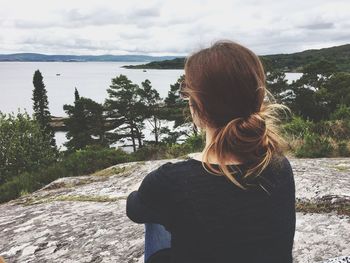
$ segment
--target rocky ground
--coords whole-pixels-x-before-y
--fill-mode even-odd
[[[121,164],[109,168],[89,176],[62,178],[33,193],[7,203],[0,205],[0,254],[8,263],[21,262],[75,262],[118,262],[139,263],[143,262],[144,230],[144,225],[135,224],[126,217],[125,212],[126,198],[130,192],[137,189],[144,176],[164,163],[170,161],[175,162],[179,159],[163,160]],[[321,262],[331,258],[350,255],[350,158],[293,159],[289,158],[294,171],[298,203],[297,226],[293,255],[296,263]]]

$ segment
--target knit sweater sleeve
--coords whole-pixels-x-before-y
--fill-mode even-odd
[[[127,216],[133,221],[137,223],[156,223],[163,224],[164,226],[168,225],[171,217],[170,214],[171,191],[169,183],[167,180],[166,174],[167,170],[172,163],[171,162],[167,162],[145,176],[138,190],[131,192],[127,198],[126,211]]]

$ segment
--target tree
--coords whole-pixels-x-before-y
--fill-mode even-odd
[[[140,102],[139,90],[139,86],[135,84],[124,75],[122,74],[112,79],[112,82],[107,91],[109,98],[105,100],[105,106],[107,113],[108,121],[113,131],[107,133],[108,138],[111,143],[116,142],[125,138],[131,138],[134,153],[136,150],[135,138],[139,140],[139,147],[142,147],[142,138],[144,137],[142,133],[144,126],[143,122],[144,118],[142,111],[144,108]]]
[[[266,80],[268,89],[272,94],[278,103],[283,103],[287,100],[290,95],[290,91],[288,88],[289,86],[287,82],[285,73],[281,71],[271,71],[267,73],[267,74]]]
[[[33,77],[33,83],[34,87],[33,92],[33,98],[32,96],[33,103],[34,117],[39,123],[44,132],[48,137],[50,139],[50,143],[53,148],[57,150],[56,142],[54,137],[55,135],[54,130],[50,127],[51,115],[48,106],[48,101],[47,92],[44,84],[42,75],[40,71],[36,70]]]
[[[104,109],[102,105],[88,98],[80,97],[79,93],[77,89],[75,89],[75,98],[74,105],[65,105],[63,107],[69,118],[64,121],[66,125],[68,130],[66,136],[68,140],[65,145],[69,151],[73,151],[77,150],[82,149],[89,145],[96,145],[107,146],[108,144],[105,138],[105,134],[106,130],[105,125],[105,118],[103,115]]]
[[[145,119],[147,119],[152,127],[153,128],[151,132],[155,137],[155,144],[159,144],[159,138],[161,134],[162,122],[164,108],[162,102],[162,100],[159,95],[158,91],[152,88],[151,83],[147,78],[145,81],[141,83],[141,88],[139,89],[140,101],[144,109],[143,111]]]
[[[305,65],[302,69],[303,74],[304,73],[316,75],[318,74],[327,78],[328,78],[334,73],[338,71],[338,69],[336,63],[323,59],[316,61]]]
[[[165,104],[164,119],[170,121],[174,121],[174,128],[176,128],[190,125],[193,133],[196,135],[198,134],[197,128],[192,121],[190,110],[188,104],[188,102],[181,99],[179,92],[180,90],[180,86],[181,82],[185,80],[185,75],[181,75],[178,79],[174,84],[170,85],[170,91],[168,92],[168,96],[164,99]],[[184,131],[182,131],[178,134],[184,134],[188,137],[192,135]]]
[[[332,80],[334,75],[337,70],[333,63],[329,63],[326,61],[321,60],[316,62],[311,63],[303,67],[303,74],[301,78],[291,84],[291,88],[293,95],[289,101],[290,107],[293,111],[304,118],[318,121],[327,119],[332,111],[330,107],[329,95],[327,91],[328,83]]]
[[[7,116],[0,112],[0,185],[13,177],[25,172],[32,172],[49,165],[56,161],[56,150],[51,147],[49,138],[44,134],[38,121],[30,118],[30,117],[27,113],[10,114]]]
[[[334,74],[324,83],[323,88],[324,95],[327,99],[328,105],[330,112],[332,112],[336,110],[339,104],[342,104],[346,106],[350,106],[350,74],[348,73],[339,72]]]

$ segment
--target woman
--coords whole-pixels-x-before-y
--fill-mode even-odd
[[[128,196],[126,212],[129,218],[137,223],[145,223],[145,262],[218,263],[234,262],[243,263],[292,263],[292,251],[295,228],[295,188],[293,174],[290,163],[284,155],[287,143],[278,135],[278,110],[289,109],[282,105],[270,102],[265,96],[271,94],[266,90],[264,69],[258,57],[250,50],[236,43],[229,41],[219,41],[210,47],[201,50],[188,57],[185,64],[185,78],[180,91],[182,98],[188,99],[193,121],[197,127],[204,131],[206,136],[206,145],[202,152],[186,160],[174,163],[167,162],[147,175],[142,182],[140,188]]]

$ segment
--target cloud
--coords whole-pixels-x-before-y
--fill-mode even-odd
[[[55,54],[120,54],[185,55],[210,44],[219,39],[231,39],[247,46],[258,54],[289,53],[311,48],[333,46],[350,42],[350,18],[347,11],[350,7],[350,2],[346,0],[308,0],[279,1],[269,0],[248,0],[244,1],[232,0],[195,0],[191,1],[177,0],[120,1],[110,0],[67,0],[53,1],[35,0],[28,2],[17,0],[8,1],[0,0],[0,23],[2,30],[0,41],[0,48],[3,53],[26,52],[35,52]]]
[[[311,30],[316,30],[329,29],[334,28],[334,23],[330,22],[322,22],[318,23],[315,23],[302,26],[300,27],[303,28]]]

